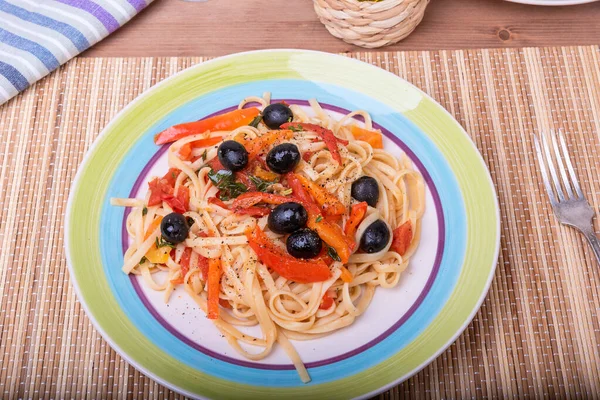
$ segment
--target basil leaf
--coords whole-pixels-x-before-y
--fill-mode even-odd
[[[263,117],[262,114],[260,114],[252,120],[249,125],[250,126],[257,128],[259,124]]]
[[[328,254],[334,261],[341,262],[341,258],[339,256],[337,252],[333,247],[329,246],[328,245],[328,250],[327,252]]]

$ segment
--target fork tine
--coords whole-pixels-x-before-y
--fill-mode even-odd
[[[578,198],[583,199],[583,194],[572,164],[570,158],[562,130],[559,130],[559,139],[563,152],[564,157],[570,177],[576,192],[578,196]]]
[[[541,172],[544,184],[547,192],[550,199],[551,205],[555,206],[556,200],[552,187],[550,183],[547,170],[544,161],[544,157],[540,147],[539,141],[537,135],[534,134],[534,144],[536,149],[538,162]]]
[[[554,149],[556,161],[561,176],[563,180],[563,185],[569,197],[570,198],[574,198],[570,183],[564,166],[563,158],[569,159],[568,154],[563,157],[557,143],[556,137],[556,133],[552,132],[551,139],[552,145]]]
[[[548,166],[554,185],[557,195],[560,201],[564,201],[565,199],[558,177],[555,166],[550,153],[550,149],[546,139],[546,135],[542,133],[541,138],[542,145]]]

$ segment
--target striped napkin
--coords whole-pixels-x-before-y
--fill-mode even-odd
[[[152,0],[0,0],[0,105],[75,56],[101,40],[119,28],[149,4]]]

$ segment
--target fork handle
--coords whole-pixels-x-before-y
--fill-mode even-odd
[[[596,235],[592,226],[588,227],[590,228],[583,229],[581,230],[584,235],[588,241],[595,255],[597,261],[600,266],[600,241]]]

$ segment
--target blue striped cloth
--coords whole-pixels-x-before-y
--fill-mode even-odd
[[[30,85],[116,30],[148,5],[152,0],[0,0],[0,105],[25,89]]]

